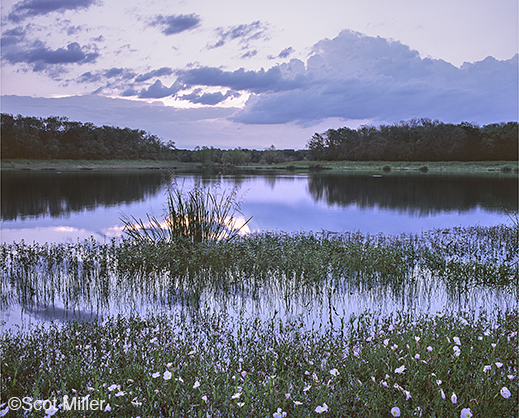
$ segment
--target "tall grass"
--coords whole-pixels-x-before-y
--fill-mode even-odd
[[[218,192],[217,188],[210,189],[197,184],[192,189],[185,192],[175,184],[167,190],[167,207],[163,221],[149,214],[147,216],[147,222],[133,217],[122,220],[124,224],[124,231],[127,236],[139,243],[160,242],[169,242],[181,240],[193,243],[224,240],[229,241],[235,238],[251,219],[241,222],[237,219],[236,214],[241,213],[237,186],[229,191]]]

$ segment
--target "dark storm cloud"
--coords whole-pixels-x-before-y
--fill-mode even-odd
[[[256,21],[249,24],[244,24],[231,27],[227,29],[221,28],[216,29],[218,40],[215,44],[208,45],[208,49],[212,49],[220,47],[233,40],[237,40],[246,47],[250,41],[262,39],[268,39],[266,32],[267,32],[267,25],[259,21]]]
[[[21,47],[13,46],[2,51],[4,60],[12,64],[21,63],[25,63],[33,67],[33,71],[42,71],[51,66],[66,64],[83,64],[93,62],[98,58],[99,54],[96,52],[89,52],[89,48],[80,46],[77,42],[70,43],[64,48],[60,48],[53,50],[46,47],[41,41],[37,41],[28,46]]]
[[[225,95],[220,92],[212,93],[208,93],[200,94],[201,89],[196,89],[193,93],[185,95],[179,96],[177,97],[195,104],[211,105],[215,105],[225,100],[230,97],[239,97],[240,95],[239,93],[229,90]]]
[[[156,80],[155,83],[148,88],[145,88],[140,91],[138,95],[139,98],[162,98],[174,95],[184,87],[177,82],[173,84],[169,87],[164,86],[160,80]],[[125,94],[126,96],[130,96],[130,94]],[[124,93],[128,93],[128,89],[127,91]]]
[[[155,70],[149,72],[144,74],[139,75],[135,78],[135,82],[141,82],[146,81],[154,77],[158,77],[166,75],[170,75],[173,74],[173,70],[171,68],[167,67],[162,67],[162,68]]]
[[[96,3],[96,0],[24,0],[15,4],[11,12],[8,16],[8,19],[14,22],[19,22],[25,19],[25,18],[48,14],[52,12],[62,12],[69,10],[85,9]]]
[[[162,32],[166,35],[178,34],[179,33],[196,28],[200,24],[201,20],[199,16],[195,14],[190,14],[188,15],[170,15],[168,16],[158,15],[151,24],[153,26],[159,26],[162,28]]]

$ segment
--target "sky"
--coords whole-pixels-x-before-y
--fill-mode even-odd
[[[304,148],[312,135],[335,127],[390,124],[417,118],[429,118],[451,123],[469,122],[480,125],[518,120],[518,0],[247,0],[1,0],[1,112],[41,117],[63,116],[76,121],[144,130],[180,148],[211,146],[223,148]]]

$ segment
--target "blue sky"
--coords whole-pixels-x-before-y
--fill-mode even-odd
[[[516,0],[440,0],[436,1],[384,0],[259,0],[183,1],[156,0],[2,0],[2,112],[42,117],[57,115],[95,124],[143,129],[183,148],[193,148],[198,145],[253,148],[304,148],[313,133],[343,126],[377,125],[424,117],[454,123],[465,121],[480,124],[518,120],[518,5]]]

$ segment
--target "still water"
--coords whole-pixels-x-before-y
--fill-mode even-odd
[[[244,219],[252,218],[246,232],[265,231],[297,232],[302,231],[359,231],[372,234],[381,233],[387,234],[418,233],[432,229],[474,225],[489,226],[509,221],[508,214],[518,210],[518,177],[513,175],[447,176],[427,174],[330,174],[250,173],[230,174],[174,173],[157,170],[138,170],[140,171],[88,172],[27,171],[2,173],[1,206],[1,242],[19,241],[44,243],[49,242],[75,241],[93,236],[100,241],[122,235],[122,218],[131,216],[144,219],[148,213],[161,218],[165,205],[167,187],[174,183],[188,190],[195,182],[211,187],[218,185],[223,190],[238,186],[242,202],[241,209]]]
[[[174,185],[189,190],[194,183],[227,190],[238,186],[243,219],[253,218],[243,231],[247,233],[269,231],[298,232],[334,232],[359,231],[364,234],[417,234],[434,229],[476,225],[489,226],[510,222],[510,214],[518,210],[518,179],[516,175],[467,175],[449,176],[419,173],[411,174],[348,173],[341,174],[319,173],[259,173],[255,171],[228,174],[214,173],[177,173],[158,170],[87,172],[27,171],[2,173],[1,228],[1,242],[75,242],[92,237],[100,242],[122,236],[122,218],[134,217],[146,219],[146,214],[163,215],[168,187]],[[311,303],[291,304],[291,314],[304,315],[308,323],[316,321],[337,321],[339,317],[369,309],[382,309],[389,312],[399,309],[427,309],[438,310],[451,307],[470,308],[517,305],[514,293],[484,289],[452,299],[442,284],[435,284],[433,278],[421,275],[414,291],[405,297],[397,298],[387,294],[387,289],[379,288],[364,292],[337,293],[329,297],[319,297]],[[33,323],[74,319],[91,320],[114,313],[156,311],[157,307],[147,301],[139,300],[121,302],[115,299],[112,306],[101,311],[95,307],[97,301],[67,307],[58,300],[38,305],[9,304],[0,308],[0,321],[5,321],[7,328]],[[286,302],[280,297],[262,298],[254,300],[242,295],[233,295],[218,301],[210,292],[202,296],[202,301],[215,310],[225,310],[234,315],[240,312],[250,315],[272,315],[275,309],[288,315]],[[115,286],[113,293],[121,293]],[[169,306],[169,310],[183,308]]]

